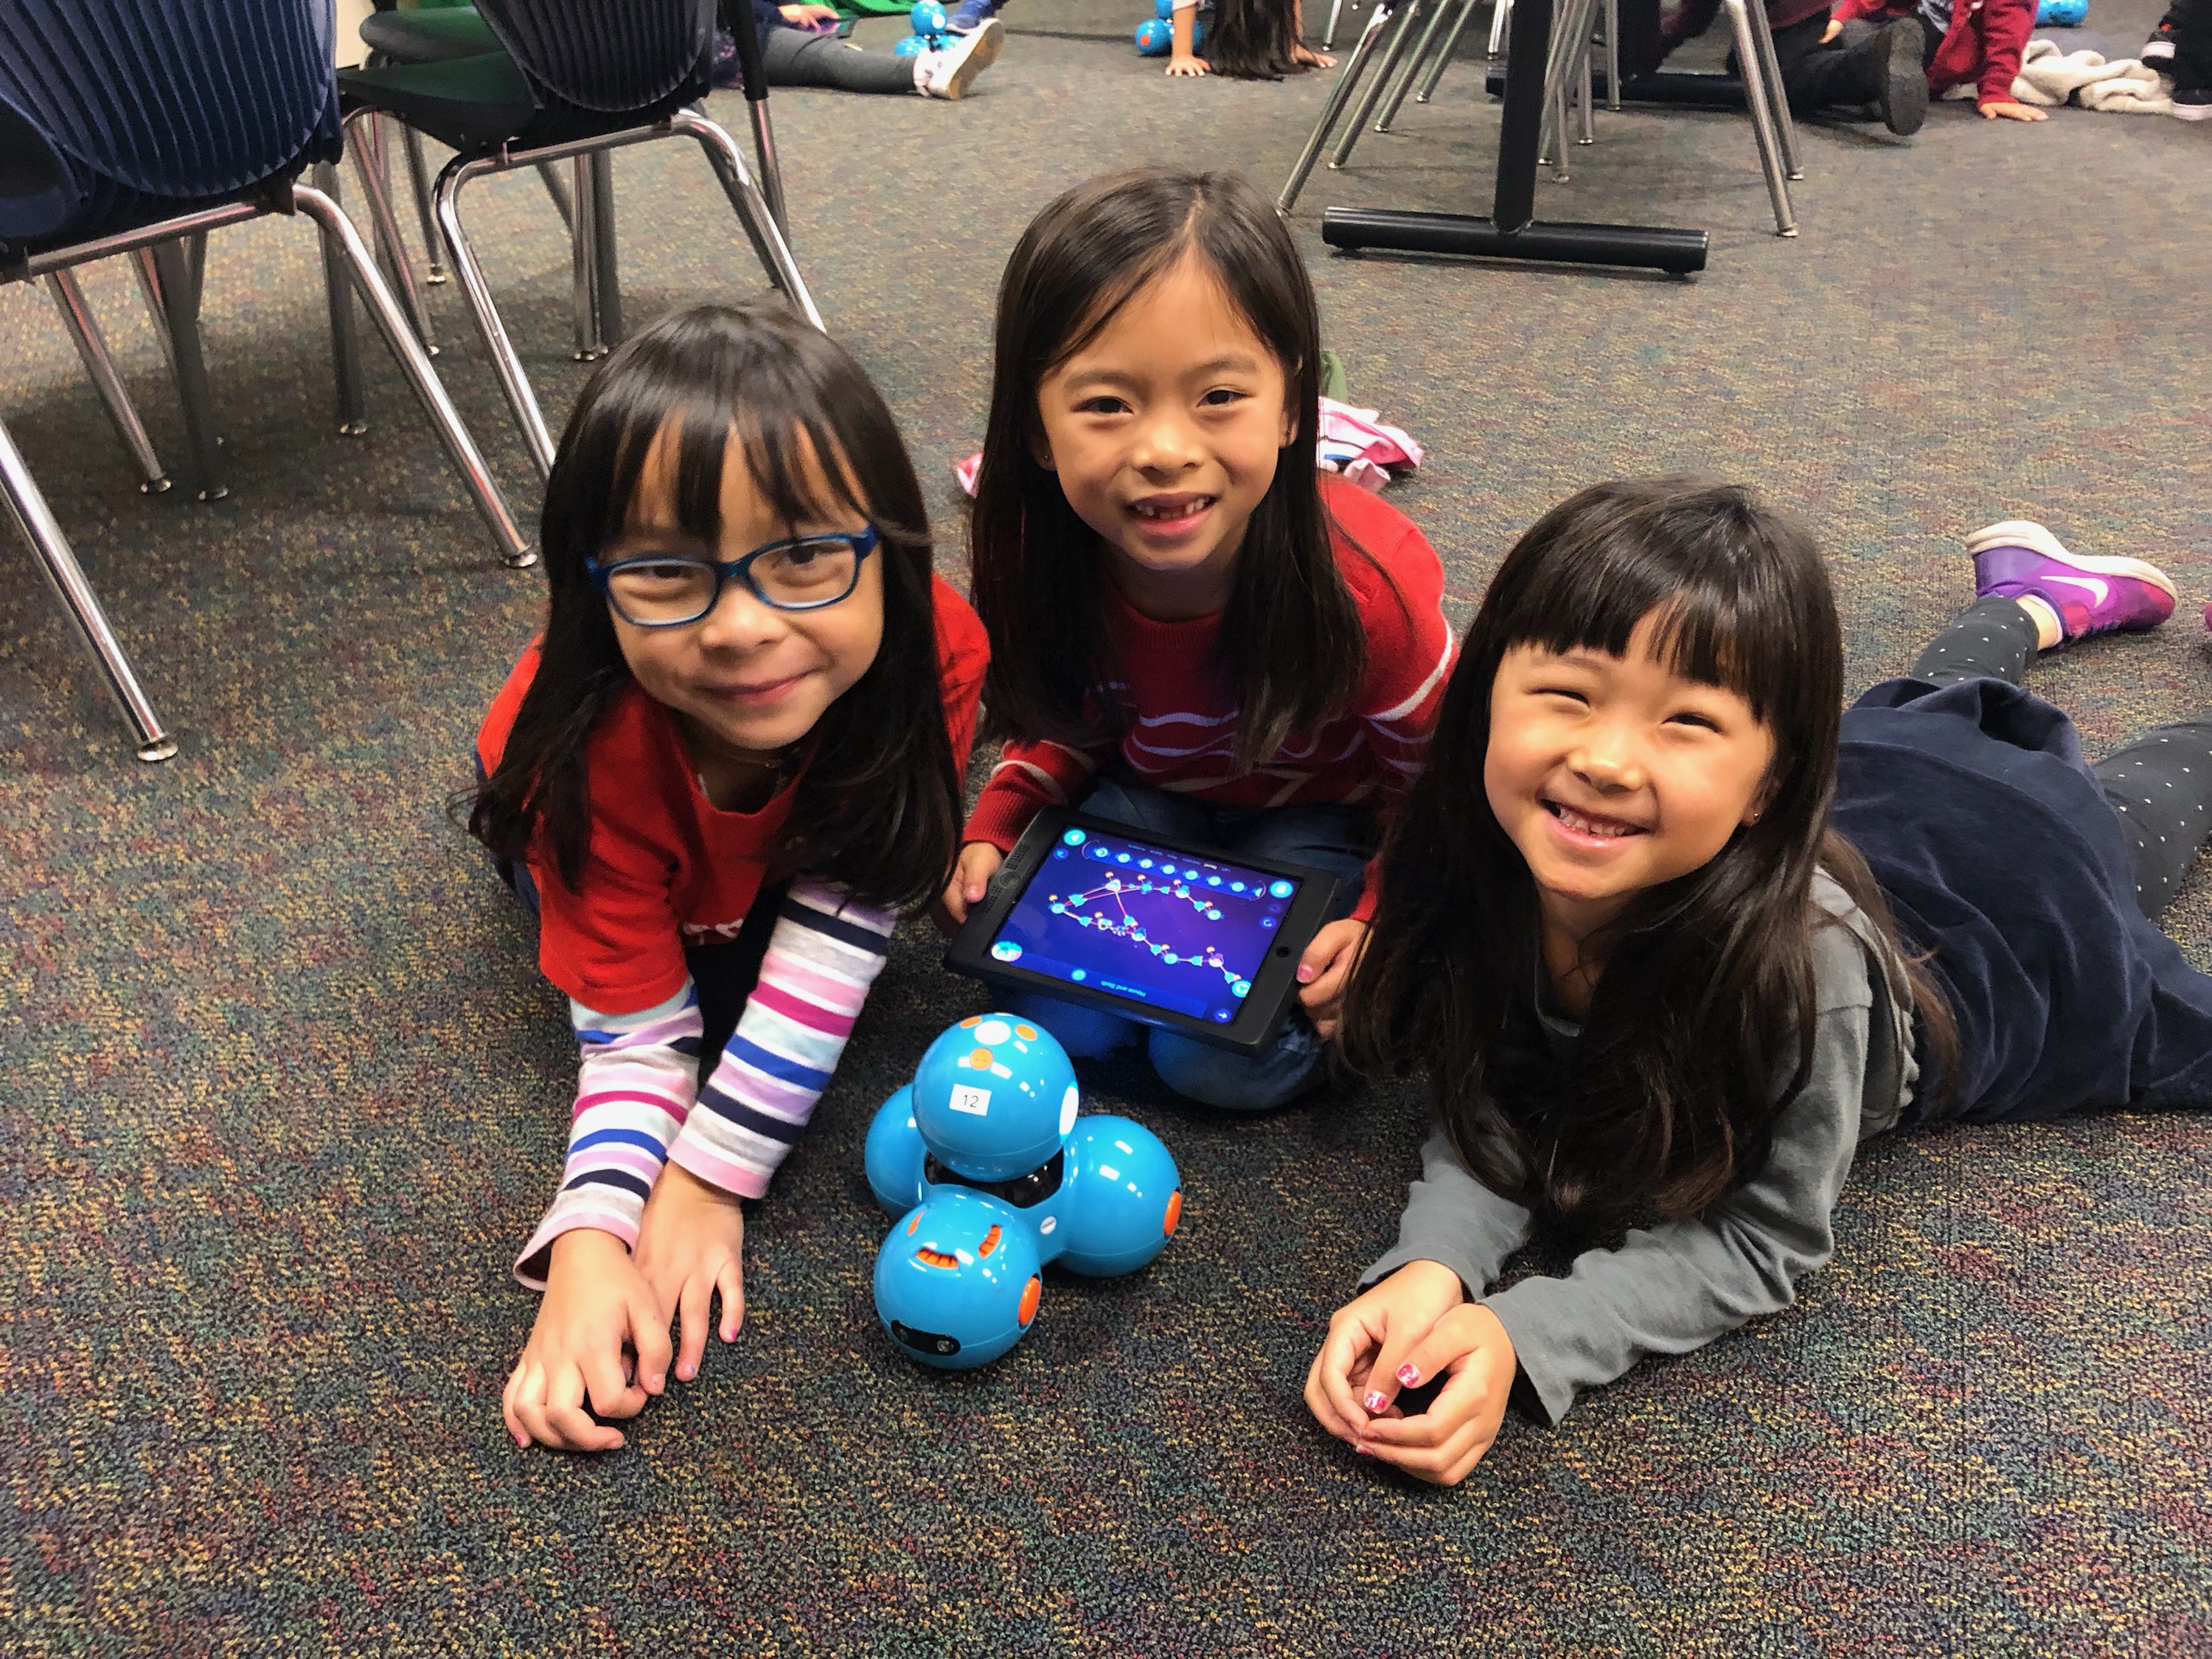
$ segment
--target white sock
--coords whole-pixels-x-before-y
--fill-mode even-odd
[[[2054,608],[2039,594],[2025,594],[2015,597],[2015,602],[2036,624],[2039,650],[2050,650],[2063,642],[2064,636],[2063,623]]]

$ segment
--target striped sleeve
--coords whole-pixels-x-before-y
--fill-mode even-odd
[[[1086,793],[1085,787],[1111,744],[1095,753],[1048,739],[1033,742],[1008,741],[1000,762],[988,778],[963,835],[963,842],[985,842],[1010,852],[1034,817],[1046,806],[1073,805]]]
[[[802,879],[793,884],[779,913],[755,988],[725,1051],[668,1152],[673,1161],[703,1181],[741,1197],[763,1197],[777,1167],[804,1131],[817,1099],[828,1086],[872,984],[885,961],[896,912],[857,904],[840,887]]]
[[[693,1109],[702,1024],[694,985],[688,980],[675,996],[653,1008],[627,1015],[605,1015],[572,1001],[572,1017],[581,1050],[579,1085],[562,1186],[516,1261],[515,1277],[529,1288],[544,1290],[552,1242],[562,1233],[581,1228],[599,1228],[635,1247],[647,1198],[669,1155],[669,1148]]]

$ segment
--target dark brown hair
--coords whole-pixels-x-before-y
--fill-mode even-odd
[[[1939,1056],[1955,1050],[1955,1027],[1933,976],[1899,947],[1887,907],[1863,857],[1831,824],[1844,672],[1840,632],[1827,575],[1809,533],[1737,488],[1680,478],[1607,483],[1583,490],[1542,517],[1512,548],[1485,597],[1444,698],[1426,772],[1410,793],[1382,853],[1379,907],[1346,1002],[1347,1056],[1366,1070],[1426,1064],[1453,1142],[1469,1169],[1491,1189],[1546,1216],[1600,1223],[1645,1210],[1675,1218],[1698,1212],[1753,1176],[1768,1158],[1775,1121],[1809,1077],[1814,1035],[1814,933],[1829,922],[1811,897],[1814,872],[1825,869],[1869,916],[1907,980],[1923,1031]],[[1639,621],[1658,618],[1656,649],[1679,676],[1736,692],[1775,737],[1765,810],[1703,867],[1635,896],[1618,922],[1571,1062],[1555,1066],[1536,1018],[1533,992],[1542,968],[1537,895],[1526,863],[1492,811],[1483,783],[1492,689],[1502,659],[1517,645],[1625,654]]]
[[[957,848],[959,785],[939,692],[929,533],[920,486],[888,408],[853,356],[776,301],[701,307],[665,316],[625,341],[598,368],[578,400],[547,483],[540,537],[550,596],[538,672],[520,706],[499,764],[474,795],[469,830],[504,860],[550,851],[561,879],[574,890],[580,882],[590,826],[587,741],[598,718],[632,681],[605,604],[583,565],[621,534],[654,435],[668,428],[677,446],[675,509],[682,529],[711,545],[719,542],[722,471],[733,434],[752,483],[790,526],[847,511],[860,513],[879,532],[884,608],[883,639],[872,666],[823,713],[774,862],[780,874],[805,872],[843,884],[867,902],[906,906],[934,896],[948,878]],[[808,455],[821,458],[830,499],[810,498]]]
[[[1239,709],[1234,761],[1247,770],[1271,757],[1291,735],[1349,707],[1365,676],[1367,643],[1355,603],[1335,561],[1318,483],[1319,320],[1302,258],[1272,207],[1237,175],[1146,169],[1091,179],[1060,195],[1025,230],[1002,278],[998,303],[993,394],[971,524],[974,600],[992,640],[986,699],[998,729],[1018,738],[1086,742],[1104,735],[1097,689],[1115,677],[1102,613],[1104,548],[1033,453],[1042,433],[1037,394],[1047,375],[1099,334],[1135,292],[1188,256],[1201,261],[1281,366],[1296,428],[1246,528],[1220,628],[1218,669]]]

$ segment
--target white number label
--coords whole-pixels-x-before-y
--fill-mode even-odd
[[[956,1085],[951,1088],[949,1103],[951,1110],[975,1115],[987,1115],[992,1094],[988,1089],[965,1085]]]

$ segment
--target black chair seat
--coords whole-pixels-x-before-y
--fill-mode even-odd
[[[496,36],[473,6],[417,11],[379,11],[360,24],[360,36],[365,46],[394,64],[421,64],[469,58],[503,49]]]

